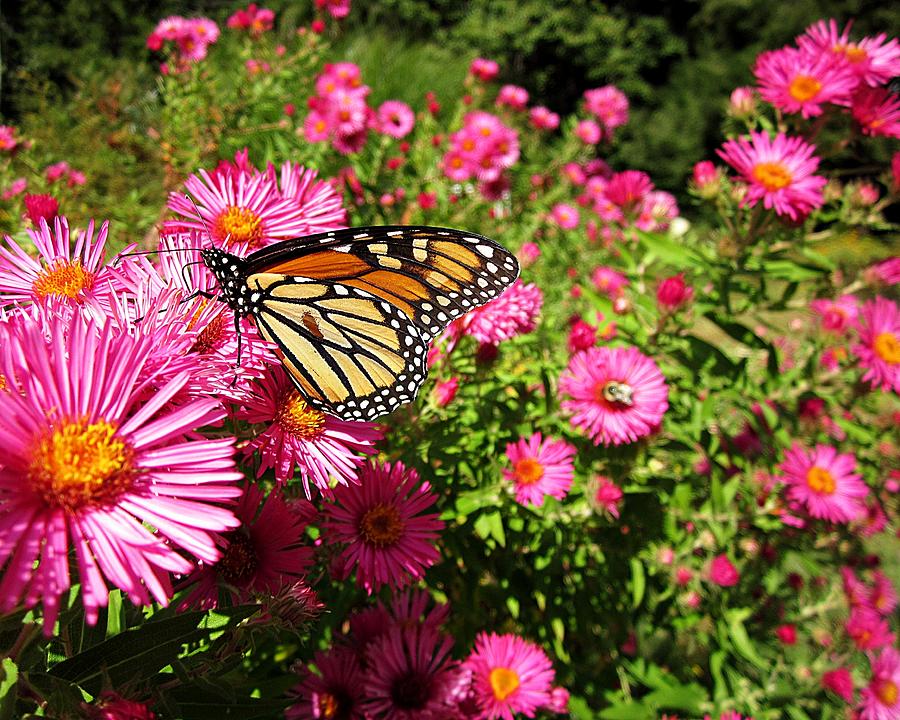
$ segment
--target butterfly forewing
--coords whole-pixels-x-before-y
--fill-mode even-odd
[[[401,310],[366,291],[339,283],[323,283],[261,272],[246,278],[250,289],[261,294],[252,312],[263,336],[277,345],[287,370],[312,406],[347,419],[371,420],[414,398],[426,375],[427,346],[419,330]]]
[[[475,234],[446,228],[388,226],[384,227],[354,228],[302,238],[302,244],[289,253],[268,248],[250,256],[247,261],[252,271],[295,275],[317,280],[343,283],[370,292],[402,310],[418,326],[425,340],[433,339],[453,320],[500,295],[518,277],[518,264],[514,256],[494,241]]]

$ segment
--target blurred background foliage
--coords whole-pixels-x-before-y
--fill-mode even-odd
[[[719,120],[730,89],[751,82],[750,66],[756,53],[785,44],[812,22],[822,17],[855,18],[857,33],[881,32],[900,25],[900,12],[890,4],[866,0],[800,0],[777,3],[767,0],[678,0],[662,3],[524,0],[383,0],[357,3],[335,38],[337,54],[360,65],[367,82],[375,89],[374,103],[394,96],[420,109],[429,90],[448,106],[458,100],[469,61],[478,54],[499,61],[504,78],[527,87],[535,104],[541,103],[562,114],[574,110],[584,88],[613,83],[626,92],[632,104],[632,119],[618,138],[610,163],[649,171],[660,187],[680,195],[694,161],[711,155],[719,140]],[[21,0],[4,5],[2,21],[2,78],[0,112],[7,121],[40,127],[56,148],[84,151],[98,167],[83,168],[104,191],[120,196],[159,184],[140,174],[160,171],[140,159],[156,149],[146,132],[159,112],[155,66],[142,43],[157,21],[168,14],[205,14],[222,23],[236,4],[222,0],[199,2],[136,0]],[[274,0],[262,3],[277,13],[277,28],[287,40],[295,28],[313,19],[313,3]]]

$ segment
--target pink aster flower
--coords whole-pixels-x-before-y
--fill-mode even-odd
[[[872,671],[872,678],[867,686],[862,689],[862,708],[859,715],[860,720],[897,720],[900,716],[900,651],[892,647],[887,647],[876,657],[870,656]]]
[[[364,718],[363,703],[365,695],[364,675],[359,656],[353,649],[337,646],[326,652],[316,652],[313,663],[316,673],[309,665],[295,668],[302,681],[288,693],[295,701],[285,712],[286,720],[360,720]]]
[[[820,161],[812,155],[816,147],[796,137],[789,137],[780,132],[773,140],[766,132],[750,132],[750,139],[743,137],[726,142],[718,152],[719,156],[737,170],[741,179],[748,183],[748,191],[744,203],[752,207],[761,200],[767,209],[774,209],[777,214],[786,215],[793,220],[801,219],[823,204],[822,189],[827,182],[826,178],[814,174]]]
[[[560,116],[543,106],[534,106],[529,113],[529,121],[534,128],[541,130],[554,130],[558,128],[560,124]]]
[[[543,439],[540,432],[533,434],[529,439],[523,438],[506,446],[506,454],[513,469],[503,469],[504,478],[515,484],[516,501],[523,505],[532,504],[538,507],[542,506],[546,495],[560,500],[566,496],[572,484],[574,473],[573,461],[577,451],[575,447],[562,440]]]
[[[859,81],[851,68],[827,54],[812,54],[788,47],[780,50],[765,52],[758,57],[753,71],[759,84],[761,98],[787,113],[800,113],[805,118],[821,115],[825,103],[847,105]]]
[[[488,720],[499,718],[513,720],[515,714],[521,713],[530,718],[534,716],[536,711],[550,704],[551,700],[550,691],[555,676],[550,659],[540,647],[518,636],[510,634],[480,633],[476,639],[474,649],[464,663],[465,668],[471,672],[474,700],[481,713],[478,717]]]
[[[156,720],[157,716],[150,708],[149,703],[128,699],[113,691],[103,691],[91,704],[81,703],[80,709],[87,720]]]
[[[835,669],[824,673],[821,682],[824,688],[834,693],[843,699],[848,703],[852,703],[854,694],[854,684],[852,676],[849,670],[845,667],[839,667]]]
[[[273,368],[245,401],[245,406],[238,412],[237,417],[250,423],[267,423],[268,427],[247,444],[244,450],[246,455],[259,451],[260,459],[259,475],[273,467],[277,481],[286,482],[294,476],[294,468],[298,467],[306,496],[311,497],[310,482],[325,496],[330,496],[330,478],[335,478],[340,484],[355,483],[357,471],[365,460],[357,453],[370,454],[375,453],[375,444],[382,439],[382,431],[373,423],[341,420],[310,407],[297,390],[283,368],[279,366]]]
[[[0,152],[9,153],[13,153],[21,144],[21,140],[17,136],[17,130],[14,126],[0,125]]]
[[[347,545],[337,560],[347,574],[355,570],[358,585],[365,588],[370,594],[386,584],[396,589],[423,577],[425,570],[439,560],[440,554],[435,544],[444,525],[437,513],[423,514],[438,499],[428,482],[420,482],[418,473],[399,462],[379,464],[372,462],[361,468],[358,485],[340,485],[334,489],[335,503],[326,506],[323,533],[328,542]]]
[[[496,78],[499,73],[499,66],[497,62],[489,59],[479,58],[475,58],[470,65],[469,73],[481,81],[487,82]]]
[[[242,525],[223,537],[222,556],[217,562],[201,566],[184,581],[185,586],[196,586],[183,602],[182,607],[214,608],[219,606],[220,591],[224,590],[234,603],[251,600],[257,594],[275,595],[284,587],[302,579],[313,561],[313,549],[305,543],[305,523],[302,516],[288,505],[277,490],[264,499],[262,490],[258,485],[248,484],[234,512]]]
[[[521,111],[525,110],[529,99],[529,95],[526,89],[515,85],[503,85],[499,92],[496,101],[496,106],[506,106],[514,110]]]
[[[780,466],[783,481],[787,487],[788,498],[793,502],[802,505],[810,516],[834,522],[846,523],[861,517],[866,512],[861,500],[870,492],[860,476],[855,473],[856,459],[851,453],[838,454],[834,448],[820,444],[810,451],[797,442],[784,453],[784,460]]]
[[[580,221],[580,216],[577,208],[565,203],[557,203],[552,209],[550,215],[551,219],[562,229],[570,230],[576,228]]]
[[[226,415],[217,401],[204,399],[168,405],[188,380],[187,373],[173,379],[147,400],[138,376],[152,350],[150,338],[113,336],[110,324],[100,328],[76,315],[64,321],[52,316],[46,331],[27,321],[15,326],[0,343],[9,350],[0,359],[0,375],[13,380],[21,392],[0,392],[0,492],[0,568],[0,612],[9,613],[22,602],[28,607],[43,603],[45,634],[52,634],[61,599],[70,589],[69,550],[73,547],[86,619],[92,625],[109,599],[107,581],[122,590],[134,604],[167,603],[172,591],[168,573],[187,573],[194,567],[189,557],[212,563],[221,557],[213,533],[228,531],[240,524],[231,511],[220,505],[241,494],[233,459],[233,437],[207,441],[196,436],[196,428],[221,420]]]
[[[283,196],[274,180],[264,174],[211,175],[201,168],[198,175],[191,175],[184,184],[194,203],[182,192],[170,192],[168,207],[182,217],[164,224],[165,232],[183,232],[189,230],[204,232],[208,226],[214,245],[233,251],[249,252],[278,241],[302,236],[309,227],[304,207],[293,198]]]
[[[504,293],[486,304],[471,311],[451,325],[451,333],[470,335],[482,343],[497,345],[518,335],[528,333],[534,330],[543,302],[543,293],[534,283],[525,284],[518,278]]]
[[[68,223],[66,217],[57,217],[51,226],[42,220],[37,230],[26,230],[39,254],[34,258],[10,237],[6,236],[6,247],[0,246],[0,303],[15,302],[57,303],[77,307],[88,305],[103,312],[100,292],[116,281],[118,274],[104,265],[108,223],[104,221],[95,237],[93,220],[86,229],[79,232],[72,247]]]
[[[624,494],[621,488],[609,478],[604,476],[597,476],[590,484],[590,490],[589,501],[599,509],[606,513],[615,519],[619,519],[621,511],[620,510]]]
[[[863,650],[871,650],[892,645],[895,638],[886,619],[873,609],[867,606],[858,606],[852,608],[845,626],[846,631],[858,649]]]
[[[280,173],[276,176],[275,166],[268,165],[266,175],[269,180],[274,181],[283,199],[290,201],[300,216],[299,227],[299,235],[310,235],[345,228],[347,224],[347,212],[343,205],[342,197],[335,189],[333,182],[317,179],[318,174],[317,170],[303,167],[287,161],[281,165]]]
[[[377,115],[379,131],[394,138],[402,138],[406,136],[412,131],[415,120],[415,116],[412,110],[407,104],[397,100],[387,100],[378,108]]]
[[[628,122],[629,103],[625,94],[613,85],[608,85],[600,88],[590,89],[584,92],[585,108],[602,122],[608,133],[618,127]]]
[[[587,145],[595,145],[600,142],[602,135],[602,129],[594,120],[586,119],[578,122],[574,131],[576,137]]]
[[[894,38],[887,40],[887,35],[883,33],[873,37],[866,37],[857,42],[850,41],[850,32],[852,23],[848,23],[843,30],[839,31],[837,23],[834,19],[818,21],[809,27],[797,40],[798,45],[807,52],[812,54],[819,53],[828,54],[849,66],[860,80],[873,87],[885,84],[900,73],[900,43]]]
[[[574,355],[560,379],[560,393],[571,397],[561,402],[562,408],[572,414],[571,423],[587,432],[596,445],[618,445],[635,441],[650,434],[659,426],[668,407],[668,389],[663,376],[655,362],[635,348],[594,347]]]
[[[824,330],[841,335],[854,325],[857,317],[857,298],[853,295],[843,295],[834,300],[826,299],[815,299],[810,304],[811,310],[820,316],[821,325]]]
[[[709,568],[709,579],[714,583],[722,587],[731,587],[735,585],[739,582],[740,576],[739,572],[731,562],[727,555],[721,554],[712,559]]]
[[[440,381],[436,382],[434,390],[435,400],[439,407],[444,407],[451,403],[456,396],[459,386],[459,381],[458,377],[452,377],[445,381]]]
[[[2,192],[2,199],[8,200],[24,192],[27,188],[27,178],[18,178],[13,180],[9,187]]]
[[[628,279],[622,274],[609,267],[603,266],[598,266],[593,272],[591,278],[593,283],[598,290],[606,295],[613,300],[622,294],[622,291],[629,283]]]
[[[900,96],[882,87],[873,88],[866,86],[861,86],[852,96],[851,114],[864,135],[900,138]]]
[[[880,388],[886,392],[892,390],[896,393],[900,393],[900,309],[897,304],[886,298],[879,296],[863,304],[859,314],[858,330],[860,343],[851,348],[859,360],[860,366],[866,370],[862,380],[871,384],[872,388]]]
[[[370,643],[366,649],[367,667],[365,682],[366,695],[365,708],[370,717],[387,718],[394,720],[443,720],[448,717],[452,701],[452,694],[458,675],[456,662],[451,658],[452,638],[429,627],[413,627],[395,626]]]

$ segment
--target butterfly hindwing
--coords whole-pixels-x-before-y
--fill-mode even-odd
[[[261,250],[245,259],[250,272],[298,276],[323,282],[337,282],[371,293],[403,311],[419,329],[425,342],[434,339],[451,321],[500,295],[518,277],[518,264],[514,256],[497,243],[479,235],[447,228],[387,226],[381,227],[354,228],[311,236]]]
[[[346,419],[371,420],[389,412],[414,398],[426,375],[427,343],[418,327],[397,307],[365,290],[342,283],[324,282],[272,273],[256,273],[248,276],[246,281],[254,298],[251,312],[263,336],[277,345],[285,366],[297,386],[313,407]]]

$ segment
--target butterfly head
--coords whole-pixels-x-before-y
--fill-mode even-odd
[[[246,286],[243,275],[243,262],[241,258],[217,248],[206,248],[199,252],[204,263],[215,276],[225,301],[235,310],[243,314],[247,313],[246,304]]]

